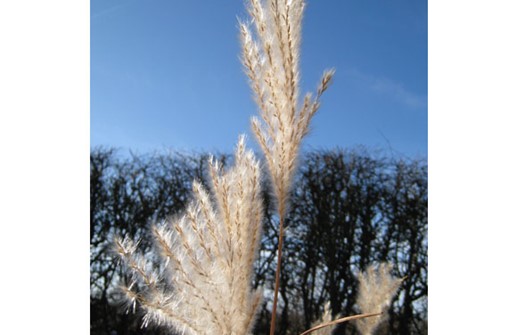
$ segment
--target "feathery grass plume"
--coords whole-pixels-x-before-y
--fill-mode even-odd
[[[144,317],[144,326],[149,322],[167,325],[187,334],[232,334],[241,335],[250,334],[261,298],[261,292],[251,289],[254,262],[258,252],[263,209],[260,194],[260,171],[259,164],[251,151],[246,150],[244,138],[240,137],[235,154],[235,166],[224,172],[218,162],[210,162],[209,169],[213,196],[198,182],[193,183],[194,198],[182,216],[164,225],[154,226],[152,230],[157,250],[167,269],[163,271],[154,270],[136,250],[136,244],[127,239],[116,241],[116,251],[132,275],[132,282],[123,289],[131,306],[141,305],[146,313]],[[135,287],[144,287],[138,293]]]
[[[332,317],[330,307],[330,302],[327,302],[324,307],[324,311],[322,315],[318,320],[317,322],[313,323],[312,327],[315,327],[321,324],[326,324],[332,321]],[[332,331],[335,329],[336,325],[333,325],[313,331],[312,334],[317,335],[331,335]]]
[[[311,119],[319,108],[321,95],[328,87],[334,72],[330,70],[324,72],[315,97],[308,93],[301,102],[299,98],[299,89],[300,73],[299,68],[301,33],[301,24],[305,4],[304,0],[249,0],[248,7],[251,23],[240,22],[242,52],[241,59],[247,73],[262,120],[255,117],[252,120],[252,128],[264,153],[276,197],[279,214],[284,215],[288,202],[288,195],[295,170],[301,141],[308,132]],[[250,26],[253,22],[254,29]]]
[[[288,203],[288,198],[297,162],[301,141],[308,132],[311,120],[320,106],[320,97],[329,86],[334,70],[329,70],[324,72],[315,97],[308,92],[300,102],[299,84],[300,78],[299,66],[301,35],[301,23],[306,2],[302,0],[249,0],[247,8],[251,19],[250,23],[240,22],[242,53],[241,58],[254,93],[255,100],[260,110],[261,120],[252,117],[252,128],[266,159],[274,193],[276,198],[279,217],[279,230],[277,263],[270,335],[274,335],[283,239],[283,225]]]
[[[390,273],[392,269],[392,265],[385,263],[381,263],[377,269],[371,264],[364,273],[358,273],[359,286],[359,290],[356,303],[362,312],[377,313],[382,313],[382,315],[366,318],[356,320],[356,326],[362,335],[371,335],[380,324],[387,319],[386,312],[390,306],[392,300],[395,296],[403,279],[393,277]]]

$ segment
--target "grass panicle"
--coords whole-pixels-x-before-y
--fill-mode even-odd
[[[167,264],[161,272],[152,268],[138,252],[135,244],[129,239],[118,239],[115,243],[117,252],[132,275],[131,283],[123,289],[131,305],[139,304],[145,311],[144,324],[151,322],[168,325],[187,334],[250,334],[257,309],[261,301],[261,291],[251,289],[253,265],[258,252],[263,211],[260,196],[261,175],[259,165],[252,152],[246,149],[242,136],[235,152],[235,165],[227,171],[223,170],[219,162],[210,162],[211,192],[197,182],[193,183],[193,199],[182,216],[160,225],[155,225],[152,229],[156,249],[162,264]]]
[[[392,271],[392,265],[385,263],[380,263],[377,267],[370,265],[365,272],[359,273],[358,277],[359,283],[359,290],[356,303],[361,312],[367,312],[382,313],[378,316],[356,320],[356,326],[362,335],[372,335],[376,328],[387,319],[387,311],[401,284],[404,279],[393,277],[390,272]]]
[[[300,102],[299,84],[301,75],[299,70],[302,20],[305,6],[304,0],[249,0],[248,5],[248,12],[251,19],[249,23],[239,21],[242,49],[241,59],[248,77],[261,118],[252,117],[252,129],[264,154],[276,200],[279,219],[279,230],[276,274],[270,335],[274,335],[282,255],[285,216],[289,206],[289,197],[302,140],[309,131],[310,122],[320,106],[320,98],[331,82],[334,70],[325,71],[315,95],[307,93]]]

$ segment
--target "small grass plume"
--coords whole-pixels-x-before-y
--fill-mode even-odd
[[[356,321],[356,326],[362,335],[372,335],[375,330],[381,323],[387,319],[386,313],[404,278],[396,278],[391,275],[392,265],[385,263],[381,263],[377,268],[373,265],[369,266],[366,271],[358,274],[359,286],[359,291],[356,302],[361,312],[375,312],[381,315],[374,317],[360,319]]]

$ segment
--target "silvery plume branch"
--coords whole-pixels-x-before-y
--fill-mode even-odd
[[[328,87],[334,72],[330,70],[324,72],[315,96],[309,93],[300,101],[299,85],[300,77],[299,65],[300,57],[301,25],[305,4],[304,0],[248,0],[248,10],[251,22],[239,22],[242,48],[241,60],[244,66],[260,112],[261,119],[254,117],[252,121],[252,129],[264,153],[277,201],[277,205],[280,217],[284,215],[288,202],[288,196],[296,166],[301,141],[308,132],[311,120],[319,107],[321,95]]]
[[[369,266],[364,273],[359,273],[358,277],[359,283],[359,290],[356,303],[361,311],[367,313],[382,313],[378,316],[364,318],[356,320],[356,326],[362,335],[371,335],[380,324],[387,319],[387,311],[401,284],[404,279],[393,277],[390,273],[392,269],[392,265],[385,263],[381,263],[377,268],[373,265]]]
[[[193,183],[193,199],[182,216],[161,225],[153,226],[152,231],[156,249],[165,267],[163,271],[154,270],[138,252],[135,243],[126,238],[116,240],[116,250],[132,276],[132,281],[123,289],[131,306],[140,305],[145,312],[144,325],[151,322],[168,326],[186,334],[230,334],[241,335],[250,334],[261,298],[261,292],[251,289],[253,266],[258,252],[263,211],[260,190],[260,171],[259,164],[251,151],[246,150],[244,138],[241,137],[236,148],[234,166],[225,172],[219,163],[211,161],[209,167],[212,194],[198,182]]]

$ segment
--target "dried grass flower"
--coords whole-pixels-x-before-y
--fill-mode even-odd
[[[156,249],[164,268],[160,270],[156,269],[137,251],[136,244],[127,238],[116,240],[116,251],[132,275],[131,283],[123,289],[131,306],[139,305],[145,310],[144,325],[150,322],[167,325],[187,334],[249,334],[262,296],[260,290],[251,289],[254,261],[257,255],[261,232],[262,208],[259,164],[251,151],[246,150],[244,140],[241,136],[235,154],[235,165],[227,171],[223,170],[218,162],[210,162],[211,195],[198,181],[193,183],[194,198],[183,215],[164,224],[154,226],[152,230]]]
[[[382,263],[377,266],[371,265],[363,273],[359,273],[358,277],[359,283],[359,290],[356,303],[361,312],[376,313],[383,313],[378,316],[356,320],[356,326],[362,335],[371,335],[380,324],[387,319],[387,311],[401,284],[403,279],[391,276],[392,264]]]

